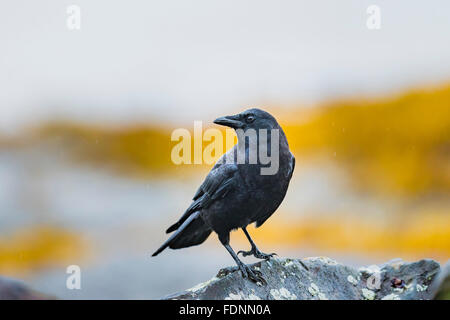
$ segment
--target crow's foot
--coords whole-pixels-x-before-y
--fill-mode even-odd
[[[267,254],[260,251],[255,247],[252,248],[252,249],[248,251],[244,251],[242,250],[237,253],[239,255],[241,252],[244,257],[251,255],[252,255],[257,258],[262,259],[268,260],[275,255],[278,255],[275,253]]]
[[[240,270],[242,274],[243,278],[246,278],[256,283],[260,283],[264,285],[268,284],[267,283],[266,280],[262,277],[262,273],[256,270],[252,270],[250,266],[243,264],[242,265],[223,268],[218,272],[217,277],[221,278],[233,272],[238,271]]]
[[[247,278],[253,282],[257,284],[260,283],[263,285],[265,285],[267,284],[266,280],[262,277],[262,273],[258,271],[254,270],[253,270],[248,266],[244,264],[243,264],[239,266],[239,268],[242,274],[243,278]]]

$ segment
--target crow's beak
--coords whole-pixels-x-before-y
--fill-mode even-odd
[[[233,128],[235,129],[242,128],[243,124],[239,119],[239,115],[233,115],[231,116],[227,116],[218,118],[215,120],[214,121],[215,124],[217,124]]]

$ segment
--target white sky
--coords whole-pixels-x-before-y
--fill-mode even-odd
[[[383,1],[347,0],[284,1],[254,0],[250,1],[176,0],[165,1],[55,0],[26,1],[22,0],[2,0],[0,12],[0,132],[13,130],[24,124],[51,116],[75,117],[80,120],[143,121],[170,120],[175,122],[211,119],[250,106],[267,106],[294,102],[312,104],[335,97],[392,92],[420,85],[450,80],[450,1],[446,0],[387,0]],[[75,3],[81,7],[81,31],[69,31],[66,26],[66,7]],[[377,4],[381,10],[381,30],[369,30],[366,26],[367,6]]]

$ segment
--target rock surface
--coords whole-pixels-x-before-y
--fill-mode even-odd
[[[439,274],[435,279],[432,284],[430,290],[433,294],[433,298],[435,299],[444,300],[450,300],[450,261],[448,261]]]
[[[19,280],[12,279],[3,277],[0,276],[0,300],[36,300],[51,299],[55,299],[54,297],[46,295],[31,289]]]
[[[436,262],[428,259],[410,263],[398,259],[390,261],[382,265],[365,267],[357,269],[344,265],[325,257],[315,257],[303,259],[292,259],[275,257],[267,261],[261,261],[251,265],[254,270],[261,272],[268,285],[256,284],[242,278],[241,273],[234,268],[221,269],[215,277],[188,290],[165,297],[164,299],[203,299],[225,300],[246,299],[250,300],[295,299],[303,299],[324,300],[328,299],[377,300],[381,299],[389,300],[423,299],[444,298],[449,296],[449,264],[441,270],[440,265]]]

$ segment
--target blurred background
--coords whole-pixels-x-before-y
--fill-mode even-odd
[[[248,229],[262,251],[293,257],[326,256],[354,266],[381,263],[396,257],[411,260],[430,258],[445,262],[450,256],[450,30],[449,1],[367,1],[363,0],[279,1],[167,1],[3,0],[0,12],[0,275],[21,278],[40,291],[71,299],[158,298],[193,286],[214,276],[219,268],[235,264],[213,233],[204,245],[179,251],[167,250],[154,259],[149,256],[166,238],[164,231],[182,214],[211,165],[174,165],[170,158],[172,130],[179,128],[193,129],[193,121],[203,121],[204,128],[212,127],[213,118],[259,106],[275,115],[284,128],[298,163],[286,199],[271,219],[259,229]],[[66,289],[66,267],[73,264],[81,266],[81,290]],[[67,28],[67,6],[75,4],[81,9],[81,30]],[[372,30],[367,27],[369,4],[380,7],[381,28]],[[233,232],[230,243],[235,250],[250,248],[241,231]]]

